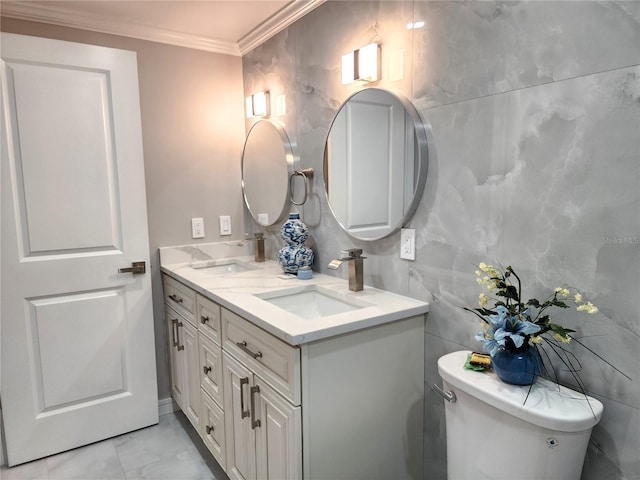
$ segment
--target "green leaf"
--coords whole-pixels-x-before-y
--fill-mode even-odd
[[[550,322],[549,326],[552,331],[564,337],[566,337],[569,333],[573,333],[576,331],[574,330],[565,328],[557,324],[551,323]]]
[[[553,305],[562,308],[569,308],[569,306],[567,304],[560,300],[557,300],[555,297],[554,300],[552,302]]]

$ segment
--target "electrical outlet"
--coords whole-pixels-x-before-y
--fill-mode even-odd
[[[221,236],[226,235],[231,235],[232,231],[231,230],[231,220],[230,216],[220,216],[219,219],[220,234]]]
[[[402,229],[401,232],[400,258],[410,260],[415,260],[415,229]]]
[[[203,218],[192,218],[191,220],[192,234],[192,238],[196,239],[197,238],[203,238],[205,237],[204,226],[204,222]]]

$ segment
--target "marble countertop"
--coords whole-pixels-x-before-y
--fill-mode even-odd
[[[244,242],[160,248],[161,271],[231,311],[243,317],[277,337],[292,345],[299,345],[413,316],[427,313],[430,307],[427,303],[367,286],[360,292],[350,292],[346,280],[315,272],[311,280],[300,280],[293,276],[285,278],[280,267],[275,261],[255,262]],[[257,296],[297,288],[317,288],[347,302],[358,303],[361,307],[347,312],[307,319],[289,312]],[[251,270],[213,275],[204,268],[191,268],[221,261],[232,262],[248,266]]]

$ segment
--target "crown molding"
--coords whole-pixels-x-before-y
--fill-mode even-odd
[[[284,29],[325,2],[327,0],[295,0],[291,3],[277,12],[238,41],[240,55],[244,55]]]
[[[16,2],[4,0],[1,7],[1,16],[80,29],[134,38],[223,54],[238,56],[243,55],[270,38],[324,2],[326,0],[296,0],[279,11],[237,42],[222,41],[211,37],[201,36],[143,25],[137,23],[110,19],[95,15],[81,13],[68,9],[27,2]]]

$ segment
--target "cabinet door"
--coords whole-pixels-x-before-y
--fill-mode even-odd
[[[231,479],[250,480],[256,479],[255,436],[255,431],[251,425],[250,389],[253,384],[253,376],[251,372],[227,353],[223,351],[223,366],[224,376],[223,385],[227,459],[227,466],[226,473]]]
[[[184,369],[185,383],[183,391],[183,411],[196,430],[199,431],[199,419],[201,407],[200,378],[199,355],[197,332],[196,328],[192,324],[187,321],[183,321],[182,326],[178,329],[180,346],[184,348],[180,352],[184,357]]]
[[[267,384],[255,376],[255,385],[251,390],[251,402],[255,407],[256,457],[258,478],[276,480],[280,479],[297,480],[302,478],[302,451],[301,408],[292,405]]]
[[[171,395],[180,408],[184,409],[184,402],[183,393],[185,382],[184,374],[185,370],[184,360],[184,356],[178,349],[179,344],[178,339],[179,332],[178,331],[180,322],[183,322],[179,315],[168,307],[165,314],[167,329],[167,344],[169,355],[170,365]]]

